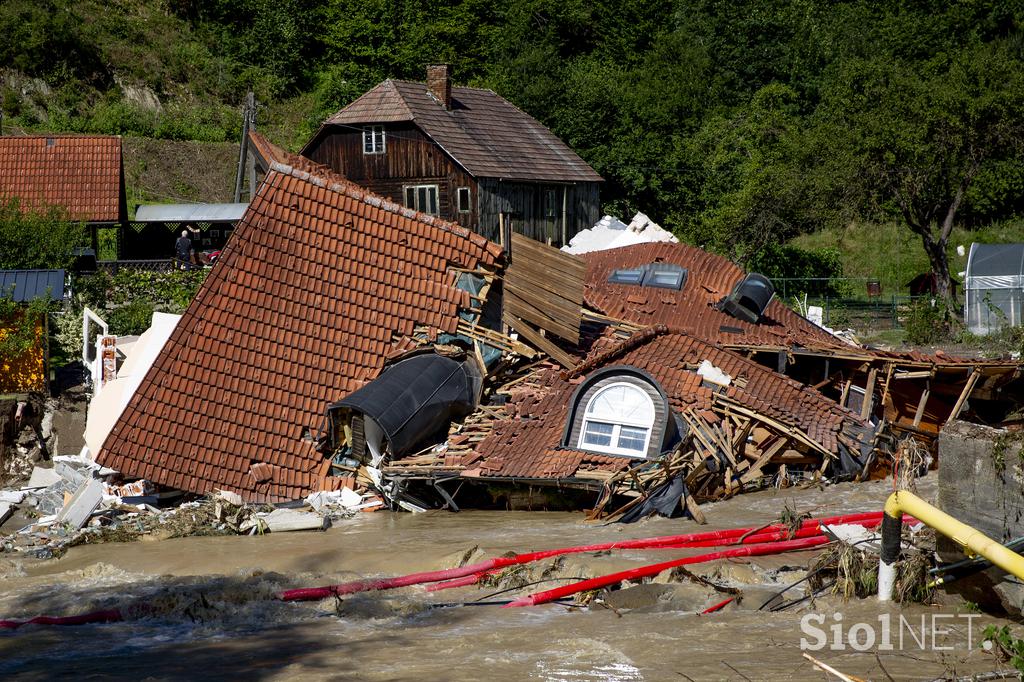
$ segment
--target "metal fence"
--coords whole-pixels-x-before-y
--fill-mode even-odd
[[[97,261],[96,265],[98,270],[102,270],[113,274],[122,270],[143,271],[166,272],[175,269],[175,263],[174,259],[143,259],[135,260]]]
[[[829,297],[814,298],[808,297],[807,306],[820,306],[823,311],[822,320],[825,326],[835,329],[851,328],[861,330],[899,329],[903,327],[912,307],[919,301],[929,301],[931,296],[902,296],[892,295],[888,297],[876,297],[870,300]]]

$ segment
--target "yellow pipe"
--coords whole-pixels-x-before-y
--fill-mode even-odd
[[[890,600],[895,576],[894,565],[899,553],[899,535],[902,523],[902,514],[907,513],[959,544],[968,556],[981,555],[997,566],[1019,578],[1024,579],[1024,558],[981,532],[945,513],[908,491],[897,491],[890,495],[884,507],[885,517],[882,526],[882,557],[879,570],[879,600],[886,601]]]

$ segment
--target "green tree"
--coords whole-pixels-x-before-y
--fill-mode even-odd
[[[838,154],[848,155],[859,179],[859,200],[864,211],[877,217],[896,217],[921,239],[946,306],[955,310],[947,254],[948,239],[959,215],[972,198],[971,189],[983,173],[1000,164],[1019,164],[1024,148],[1024,63],[1019,39],[972,44],[940,54],[923,62],[901,60],[888,53],[844,62],[826,90],[817,115],[822,136],[833,141]]]
[[[818,210],[825,202],[816,200],[816,194],[828,192],[816,184],[814,149],[798,110],[797,93],[787,86],[775,84],[759,89],[746,108],[733,115],[710,118],[692,141],[694,157],[702,159],[701,211],[696,214],[685,232],[691,240],[713,248],[746,267],[766,252],[800,233],[816,228],[825,218]]]
[[[64,209],[54,207],[41,211],[24,211],[17,199],[0,200],[0,269],[61,269],[69,267],[74,259],[73,249],[87,243],[87,232],[85,224],[69,220]]]

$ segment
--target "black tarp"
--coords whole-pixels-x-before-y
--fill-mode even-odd
[[[476,407],[481,383],[479,372],[473,360],[461,361],[430,353],[406,358],[385,369],[378,378],[327,408],[329,417],[334,410],[346,408],[371,418],[380,426],[387,438],[392,456],[399,457],[407,454],[426,439],[440,432],[446,432],[451,419],[468,415]]]

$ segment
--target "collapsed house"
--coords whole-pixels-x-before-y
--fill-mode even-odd
[[[275,163],[213,269],[117,421],[96,457],[98,461],[130,476],[201,494],[221,487],[253,500],[280,501],[301,497],[315,490],[354,486],[352,479],[334,475],[317,448],[317,432],[327,405],[375,378],[390,355],[416,345],[409,340],[420,328],[433,335],[455,333],[473,300],[470,292],[456,285],[464,272],[497,265],[502,249],[457,225],[426,216],[371,195],[325,169],[320,176]]]
[[[1011,391],[1019,376],[1018,364],[883,353],[850,346],[774,300],[771,282],[700,249],[669,242],[646,243],[574,256],[517,234],[504,233],[501,246],[459,226],[373,195],[321,166],[271,148],[267,175],[222,255],[100,447],[96,460],[129,476],[200,494],[223,488],[252,501],[289,501],[320,490],[363,489],[403,509],[520,504],[516,491],[548,490],[541,507],[555,497],[607,516],[630,518],[656,510],[701,516],[700,503],[755,487],[803,478],[859,478],[885,459],[902,433],[930,442],[932,427]]]

